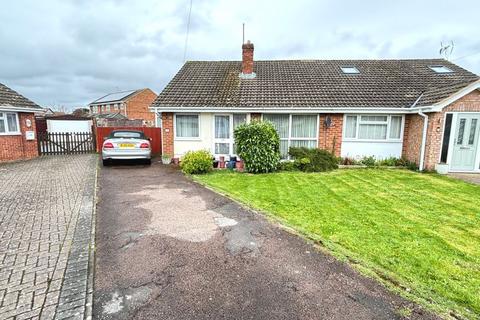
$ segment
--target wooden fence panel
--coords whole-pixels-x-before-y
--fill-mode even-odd
[[[92,153],[96,151],[95,134],[87,132],[81,133],[62,133],[42,132],[38,134],[38,148],[39,154],[46,155],[76,154]]]
[[[96,127],[96,140],[97,152],[101,152],[102,146],[103,146],[104,138],[108,136],[112,131],[117,130],[131,130],[142,131],[147,137],[152,139],[151,140],[152,154],[161,154],[161,142],[162,144],[161,135],[161,128],[153,127]]]

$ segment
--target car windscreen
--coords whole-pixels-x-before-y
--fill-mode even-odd
[[[128,131],[115,131],[110,134],[109,138],[122,138],[141,139],[145,139],[145,137],[143,133],[142,132]]]

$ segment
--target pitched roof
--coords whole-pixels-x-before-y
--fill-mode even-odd
[[[213,107],[240,108],[308,108],[312,107],[341,108],[355,107],[372,108],[408,108],[425,92],[430,92],[420,103],[428,104],[438,101],[452,89],[479,79],[477,75],[443,59],[413,59],[409,60],[298,60],[254,61],[255,79],[240,79],[241,61],[191,61],[186,63],[155,100],[151,107],[176,108],[180,107],[189,108]],[[354,66],[359,70],[359,74],[344,74],[340,68],[344,66]],[[437,73],[429,67],[442,65],[452,70],[452,73]]]
[[[19,94],[19,93],[0,83],[0,106],[9,106],[17,108],[24,109],[22,108],[29,109],[33,108],[35,109],[44,110],[40,106],[23,96]]]
[[[114,102],[123,101],[138,92],[142,91],[144,89],[138,89],[136,90],[130,90],[111,93],[108,94],[90,103],[91,104],[97,104],[101,103]]]

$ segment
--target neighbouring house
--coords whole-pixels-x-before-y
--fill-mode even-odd
[[[148,108],[156,98],[157,94],[150,89],[146,88],[144,89],[133,90],[110,93],[90,103],[88,107],[92,115],[116,113],[120,114],[131,120],[142,120],[144,126],[156,126],[156,115]]]
[[[162,119],[162,152],[180,157],[188,150],[209,149],[216,157],[235,155],[233,131],[238,124],[256,119],[272,121],[279,134],[282,158],[288,158],[288,148],[292,146],[316,147],[329,150],[338,156],[356,158],[371,156],[378,158],[403,157],[418,164],[421,169],[435,169],[440,162],[450,171],[480,172],[480,81],[478,76],[444,59],[372,60],[299,60],[253,61],[254,46],[249,42],[242,46],[243,53],[242,61],[188,61],[159,95],[151,107]]]
[[[19,94],[15,91],[0,83],[0,162],[28,159],[38,156],[38,151],[35,124],[34,114],[43,110],[40,106]]]

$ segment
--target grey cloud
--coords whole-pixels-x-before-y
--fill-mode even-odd
[[[189,0],[173,1],[144,0],[136,2],[124,0],[88,0],[50,1],[20,0],[7,2],[5,10],[0,11],[0,80],[40,104],[51,105],[81,106],[110,91],[148,87],[159,93],[182,65]],[[480,54],[469,55],[480,51],[480,42],[477,37],[476,14],[480,6],[477,1],[467,0],[462,5],[440,0],[388,2],[378,0],[366,2],[352,1],[320,1],[310,0],[288,1],[268,0],[264,1],[244,0],[240,2],[216,0],[193,0],[187,59],[225,60],[240,59],[241,23],[247,22],[247,38],[252,40],[256,47],[255,55],[257,59],[391,58],[437,57],[440,41],[454,40],[456,48],[452,56],[453,61],[480,74]],[[454,59],[468,55],[458,61]]]

